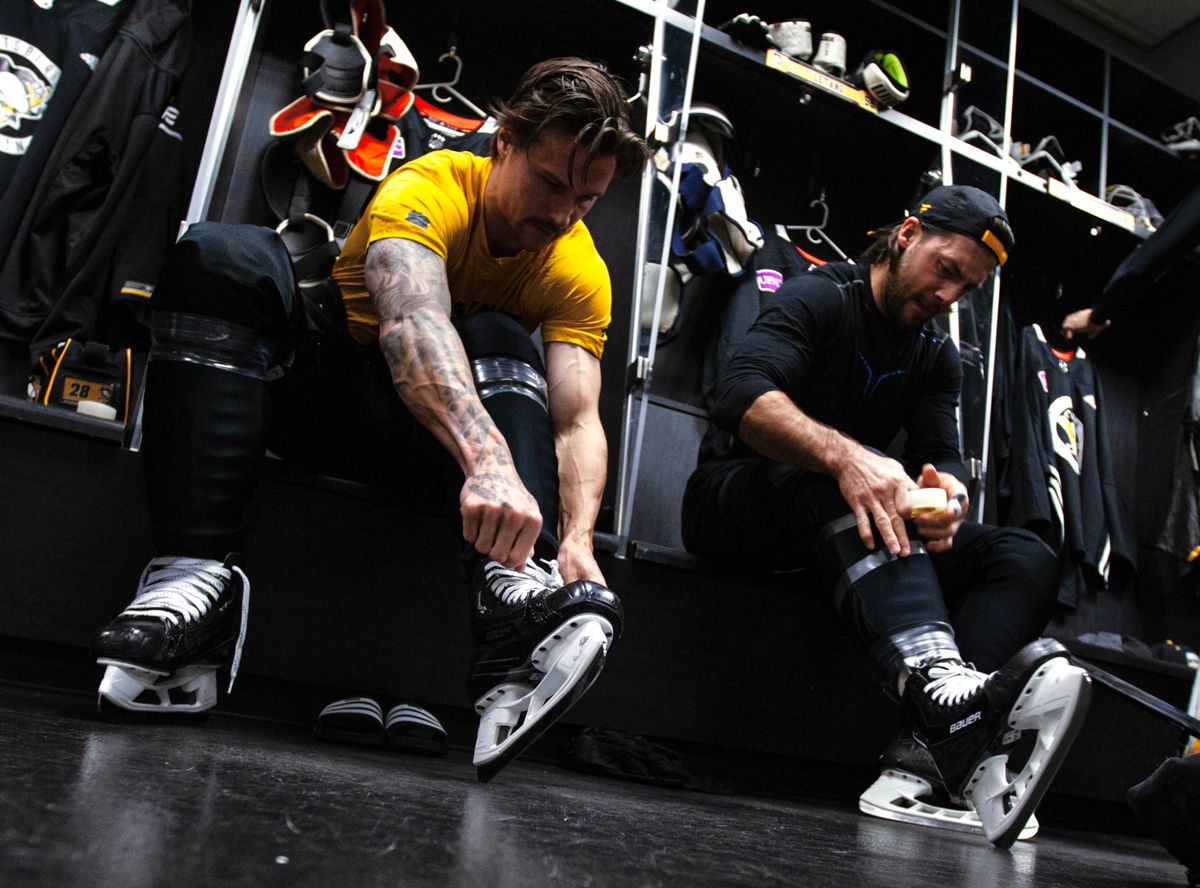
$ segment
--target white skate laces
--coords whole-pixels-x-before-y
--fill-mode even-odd
[[[236,572],[242,581],[242,596],[239,634],[235,646],[229,688],[231,692],[240,661],[245,638],[250,585],[245,573],[235,566],[227,567],[217,560],[165,556],[151,559],[142,575],[134,599],[120,616],[159,618],[178,628],[201,619],[215,606]]]
[[[151,559],[143,573],[134,599],[120,616],[157,617],[177,626],[195,621],[204,615],[218,601],[221,591],[232,576],[231,570],[215,560],[168,557]]]
[[[957,660],[940,660],[928,666],[927,673],[929,680],[922,691],[936,704],[943,707],[955,707],[963,704],[970,699],[988,678],[987,674],[980,672]]]
[[[510,569],[495,561],[488,561],[484,567],[485,580],[495,596],[506,606],[515,606],[526,601],[532,594],[555,590],[564,585],[556,560],[545,561],[545,569],[532,558],[526,561],[523,571]]]

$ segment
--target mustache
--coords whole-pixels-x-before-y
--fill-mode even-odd
[[[531,219],[530,222],[538,229],[555,238],[559,237],[566,233],[567,228],[563,228],[551,221],[540,219]]]

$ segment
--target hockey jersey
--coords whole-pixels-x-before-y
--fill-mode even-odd
[[[130,4],[121,0],[60,0],[56,2],[24,2],[0,3],[0,260],[5,254],[48,157],[79,96],[113,38]]]
[[[1039,326],[1033,324],[1022,331],[1016,370],[1012,383],[1014,401],[1010,475],[1012,496],[1006,523],[1033,530],[1059,554],[1059,602],[1067,606],[1076,607],[1089,587],[1106,586],[1113,578],[1126,580],[1136,565],[1116,493],[1111,455],[1108,449],[1099,381],[1082,348],[1063,353],[1052,349]]]
[[[0,270],[0,339],[28,345],[31,361],[66,338],[92,339],[101,313],[116,298],[148,289],[176,235],[182,191],[182,159],[177,132],[170,127],[170,103],[186,70],[191,52],[191,0],[134,0],[124,23],[99,62],[46,161],[46,165],[21,215],[11,246]]]

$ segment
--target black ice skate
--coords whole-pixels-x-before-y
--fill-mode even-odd
[[[472,626],[476,644],[467,685],[481,719],[473,759],[480,781],[487,782],[553,724],[587,691],[599,674],[612,641],[620,635],[623,615],[617,595],[600,584],[581,579],[564,586],[555,561],[538,563],[532,558],[521,573],[493,561],[479,561],[472,575]]]
[[[238,567],[207,559],[160,557],[151,560],[142,574],[133,602],[114,620],[97,633],[91,646],[99,664],[106,667],[99,689],[99,706],[102,713],[198,714],[216,705],[216,672],[232,655],[230,691],[238,668],[246,626],[250,586],[245,574]]]
[[[943,659],[911,666],[904,693],[915,741],[929,752],[942,784],[952,798],[972,804],[986,838],[998,847],[1007,848],[1016,840],[1048,788],[1083,723],[1090,695],[1090,681],[1085,671],[1067,661],[1067,651],[1055,640],[1041,639],[1024,647],[1001,669],[987,677],[958,661]],[[1020,762],[1010,761],[1010,754],[1019,754]],[[1023,732],[1033,735],[1022,743]]]

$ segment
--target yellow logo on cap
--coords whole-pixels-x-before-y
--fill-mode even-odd
[[[926,203],[922,203],[919,208],[918,212],[923,213],[932,208],[932,204]]]
[[[997,257],[1000,265],[1003,266],[1008,258],[1007,252],[999,238],[989,229],[984,232],[980,239],[982,243],[991,249]]]

